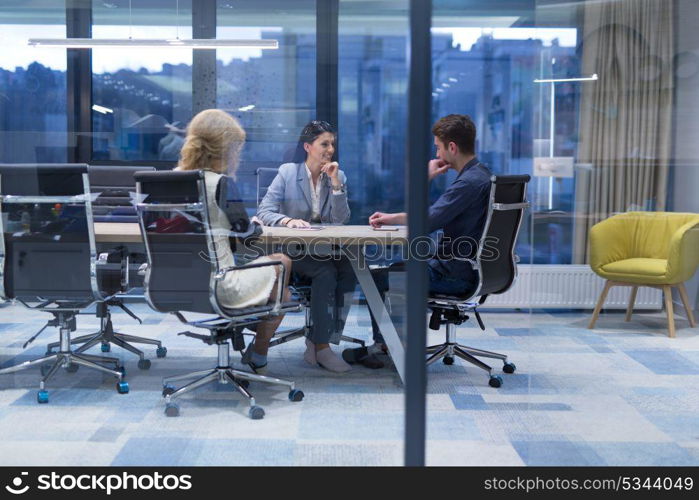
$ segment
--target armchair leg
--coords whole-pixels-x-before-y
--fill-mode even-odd
[[[612,286],[612,281],[607,280],[605,284],[604,288],[599,298],[593,313],[592,317],[588,326],[588,329],[594,329],[595,324],[599,316],[601,310],[606,300],[609,291]]]
[[[638,286],[633,286],[631,292],[628,305],[627,307],[625,321],[628,322],[631,320],[632,312],[634,307],[636,296],[637,296]]]
[[[663,287],[668,324],[669,338],[675,338],[675,331],[674,316],[672,298],[672,287],[668,285],[664,285]]]
[[[686,312],[690,327],[694,328],[696,326],[696,322],[692,312],[692,308],[689,301],[684,283],[677,284],[677,286]]]

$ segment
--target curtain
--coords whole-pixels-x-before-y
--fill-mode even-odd
[[[582,48],[582,75],[598,74],[598,81],[583,83],[580,107],[580,135],[576,175],[575,204],[576,213],[573,246],[573,262],[579,264],[586,263],[588,258],[588,234],[591,226],[617,212],[632,210],[665,210],[668,169],[671,154],[673,85],[673,2],[665,0],[618,0],[603,2],[589,2],[585,4]]]

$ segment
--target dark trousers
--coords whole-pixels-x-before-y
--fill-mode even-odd
[[[311,256],[306,256],[299,259],[293,260],[292,269],[301,279],[310,281],[311,287],[311,296],[310,301],[312,325],[308,337],[310,341],[316,344],[329,343],[338,343],[340,339],[351,303],[352,295],[356,286],[356,278],[349,261],[345,257],[329,260],[320,260]]]
[[[428,267],[429,285],[429,293],[434,293],[452,295],[457,295],[466,293],[476,288],[478,277],[477,273],[473,272],[466,277],[469,279],[455,278],[443,275],[431,267]],[[398,262],[387,268],[381,268],[372,270],[371,274],[382,300],[384,302],[386,293],[389,289],[389,272],[405,272],[404,262]],[[385,343],[382,335],[373,314],[370,308],[369,312],[371,317],[373,341],[376,343]]]

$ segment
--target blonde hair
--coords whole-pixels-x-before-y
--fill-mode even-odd
[[[207,109],[197,114],[188,125],[185,141],[181,150],[177,170],[208,170],[223,174],[227,173],[227,168],[230,163],[231,169],[230,174],[234,174],[238,167],[239,155],[246,138],[246,133],[235,118],[223,111],[216,109]]]

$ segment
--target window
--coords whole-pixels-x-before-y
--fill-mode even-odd
[[[407,43],[409,2],[402,0],[373,5],[369,10],[363,2],[340,2],[338,79],[339,83],[339,141],[341,166],[347,175],[352,213],[351,224],[366,224],[369,216],[375,211],[398,212],[405,210],[405,155],[407,112]]]
[[[93,161],[108,160],[133,161],[176,161],[181,147],[184,128],[192,116],[192,49],[142,49],[107,48],[101,47],[92,50],[93,82],[92,118],[93,126]],[[153,0],[146,3],[134,2],[131,9],[128,4],[97,1],[93,1],[93,38],[191,38],[192,1],[181,0],[176,4],[170,0]]]
[[[251,202],[256,200],[256,170],[261,167],[276,168],[283,163],[291,161],[300,131],[307,122],[316,118],[316,0],[306,0],[280,3],[255,0],[236,1],[218,0],[217,5],[217,38],[246,39],[275,39],[280,43],[277,50],[245,49],[218,49],[216,55],[217,74],[216,91],[218,108],[226,110],[239,120],[247,133],[247,143],[242,153],[240,167],[237,175],[243,199]]]
[[[0,38],[4,53],[0,61],[0,161],[8,163],[35,162],[65,162],[67,157],[66,70],[66,48],[35,48],[27,45],[27,39],[33,37],[65,37],[65,9],[61,2],[33,2],[30,7],[21,1],[6,1],[0,8]]]
[[[530,183],[529,196],[532,208],[521,229],[517,251],[522,261],[540,264],[568,264],[572,262],[572,252],[574,183],[572,165],[577,148],[578,114],[581,86],[580,82],[536,83],[536,79],[561,79],[578,77],[580,73],[579,32],[574,16],[564,22],[514,22],[520,19],[529,19],[535,11],[517,12],[492,4],[477,15],[468,10],[454,12],[445,2],[436,1],[432,33],[433,67],[433,120],[450,113],[469,114],[477,125],[477,153],[480,160],[488,165],[494,174],[534,174]],[[553,174],[533,169],[534,158],[551,157],[570,157],[570,171]],[[434,191],[441,191],[455,176],[451,173],[435,183]],[[550,126],[553,112],[553,150]],[[556,86],[552,102],[551,85]]]

